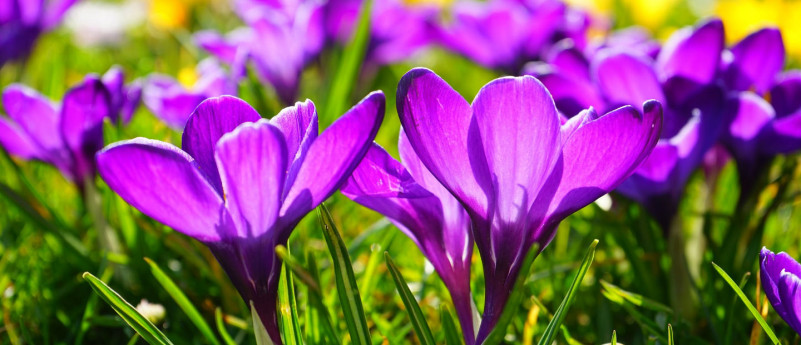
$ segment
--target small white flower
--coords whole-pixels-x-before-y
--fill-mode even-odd
[[[136,310],[151,322],[155,324],[159,322],[164,319],[166,313],[165,309],[162,305],[155,303],[149,303],[146,299],[142,299],[140,303],[136,306]]]

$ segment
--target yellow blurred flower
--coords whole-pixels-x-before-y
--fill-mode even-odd
[[[188,89],[192,89],[199,78],[198,74],[194,67],[184,67],[180,69],[178,74],[177,79],[182,85]]]
[[[752,32],[766,26],[777,26],[781,30],[786,49],[788,54],[797,57],[801,56],[801,3],[796,1],[776,0],[724,0],[717,3],[715,10],[715,14],[721,17],[724,22],[728,41],[733,44]]]
[[[600,15],[609,15],[613,8],[613,0],[564,0],[568,5],[582,9],[588,11],[593,14]]]
[[[448,6],[454,2],[454,0],[404,0],[405,3],[409,5],[421,5],[430,4],[442,7]]]
[[[654,31],[661,28],[670,13],[671,13],[678,1],[679,0],[621,0],[622,3],[631,15],[637,25],[639,25]]]
[[[187,21],[189,9],[189,4],[193,0],[150,0],[149,19],[152,24],[158,28],[167,30],[179,28],[185,26]]]

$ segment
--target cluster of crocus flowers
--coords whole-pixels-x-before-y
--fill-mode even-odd
[[[30,53],[39,35],[52,29],[60,22],[65,13],[77,0],[0,0],[0,67],[9,61],[26,58]]]
[[[254,307],[274,343],[281,344],[276,309],[280,262],[274,251],[277,245],[286,245],[289,235],[301,218],[327,198],[348,178],[369,149],[384,115],[384,95],[374,91],[318,136],[317,110],[310,100],[285,109],[269,121],[263,118],[244,101],[229,95],[204,100],[192,113],[183,132],[182,149],[160,141],[138,138],[113,144],[97,153],[97,163],[100,175],[113,190],[129,203],[147,215],[207,245],[225,270],[242,297]]]
[[[183,129],[190,114],[202,101],[208,98],[225,95],[237,95],[236,83],[229,73],[225,71],[218,61],[212,58],[207,58],[199,63],[195,69],[192,80],[180,81],[168,76],[160,74],[149,75],[142,92],[143,102],[148,109],[170,127],[179,130]],[[184,83],[192,83],[185,86]]]
[[[87,75],[83,81],[66,92],[60,104],[56,104],[36,91],[25,86],[16,84],[7,87],[2,93],[2,102],[9,118],[0,117],[0,144],[12,155],[25,159],[34,159],[48,163],[58,168],[66,178],[81,187],[93,178],[96,172],[94,154],[103,147],[103,122],[107,117],[112,121],[128,122],[138,102],[137,86],[125,86],[121,69],[114,67],[102,77],[95,75]]]
[[[801,335],[801,285],[801,265],[784,251],[777,254],[763,247],[760,254],[760,276],[763,290],[774,309],[787,324],[797,333]]]
[[[400,146],[403,164],[399,164],[379,148],[374,148],[353,176],[344,190],[345,194],[357,201],[388,216],[415,241],[445,281],[458,310],[467,344],[482,343],[497,324],[519,274],[524,259],[535,244],[540,251],[550,242],[560,221],[616,187],[629,176],[650,153],[657,141],[662,123],[662,108],[657,101],[647,101],[642,112],[630,106],[621,107],[601,116],[590,108],[564,124],[547,89],[534,77],[499,78],[484,86],[470,105],[441,78],[428,69],[413,69],[400,80],[396,102],[403,129]],[[469,272],[470,235],[464,216],[470,219],[470,230],[481,255],[486,283],[483,317],[475,339],[470,331],[474,329],[469,314]],[[454,197],[464,210],[454,203]]]

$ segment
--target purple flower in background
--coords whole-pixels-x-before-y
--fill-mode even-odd
[[[538,58],[553,43],[567,36],[565,32],[576,30],[571,28],[566,29],[566,25],[572,22],[567,18],[571,12],[562,1],[543,1],[536,4],[509,0],[498,0],[489,2],[467,1],[458,2],[452,7],[453,20],[449,23],[444,23],[437,27],[438,41],[448,49],[463,55],[481,65],[513,73],[517,73],[525,62]],[[583,35],[571,34],[570,36],[583,37]],[[586,27],[577,30],[583,33]]]
[[[77,0],[0,0],[0,66],[11,60],[23,59],[29,55],[39,35],[54,28],[60,21],[66,11],[74,4]]]
[[[789,326],[797,333],[801,336],[801,291],[801,265],[786,253],[782,252],[776,254],[764,247],[760,253],[760,276],[763,290],[774,309]]]
[[[470,292],[470,266],[472,255],[473,242],[469,217],[464,209],[459,203],[426,168],[417,156],[403,132],[401,132],[399,144],[401,162],[396,161],[382,148],[375,143],[340,192],[353,200],[386,216],[403,232],[414,241],[439,274],[451,295],[462,329],[466,343],[470,345],[475,344],[472,309],[473,304]]]
[[[752,192],[753,185],[759,174],[767,168],[775,154],[787,154],[801,149],[801,72],[795,71],[780,74],[784,64],[785,51],[780,30],[773,28],[765,28],[751,34],[724,53],[722,72],[723,78],[730,92],[726,110],[734,115],[722,140],[735,159],[737,164],[741,187],[745,194]]]
[[[112,144],[96,155],[100,174],[109,186],[130,204],[149,216],[208,245],[245,301],[252,302],[273,342],[281,344],[276,311],[276,300],[281,264],[274,251],[275,245],[285,245],[292,230],[302,217],[331,195],[349,177],[369,148],[383,118],[385,101],[382,92],[373,92],[318,136],[317,112],[311,100],[285,109],[270,120],[264,119],[244,101],[230,96],[211,98],[201,103],[189,118],[182,139],[183,150],[163,142],[140,138]]]
[[[110,94],[97,75],[89,75],[81,83],[67,91],[60,104],[55,104],[34,90],[21,85],[10,85],[2,93],[2,104],[9,118],[0,117],[0,144],[12,155],[25,159],[35,159],[51,164],[60,170],[66,178],[79,186],[81,191],[86,181],[94,178],[96,169],[94,155],[103,145],[103,120],[111,115]]]
[[[390,64],[407,59],[430,43],[433,31],[430,23],[437,14],[437,9],[431,6],[407,5],[397,0],[373,1],[370,23],[370,37],[365,58],[365,64],[372,66]],[[330,0],[325,7],[326,30],[330,40],[345,44],[351,41],[357,25],[360,11],[364,4],[364,0]]]
[[[317,56],[324,46],[323,17],[323,9],[321,4],[313,1],[291,2],[269,1],[260,2],[246,1],[240,3],[239,8],[245,8],[248,12],[238,11],[248,26],[236,30],[224,36],[212,31],[197,32],[194,37],[197,44],[230,66],[233,74],[237,79],[245,74],[247,62],[252,62],[256,72],[263,81],[272,85],[280,100],[286,104],[292,104],[297,96],[302,69]],[[270,5],[281,6],[271,9]]]
[[[705,154],[717,142],[724,130],[728,117],[724,110],[725,94],[717,79],[720,58],[723,47],[723,26],[719,20],[709,20],[695,28],[687,27],[676,32],[659,52],[655,60],[641,50],[620,47],[601,49],[589,60],[577,50],[569,48],[558,51],[551,58],[552,68],[539,76],[555,97],[556,104],[564,115],[571,116],[579,109],[593,106],[608,111],[623,105],[636,105],[653,98],[665,105],[664,122],[660,141],[650,156],[631,177],[618,188],[619,192],[641,203],[666,232],[677,209],[686,182],[692,173],[702,163]]]
[[[149,76],[142,91],[142,99],[147,108],[168,125],[173,128],[179,130],[183,129],[192,111],[205,99],[223,95],[235,95],[237,91],[235,82],[214,58],[202,60],[196,67],[196,72],[199,78],[189,90],[172,77],[156,74]]]
[[[142,84],[140,80],[136,80],[129,84],[125,84],[123,69],[118,66],[114,66],[103,75],[101,80],[106,87],[110,94],[110,120],[115,123],[127,124],[131,119],[139,104],[141,99],[142,89]]]
[[[539,81],[533,77],[501,78],[490,82],[481,89],[471,105],[437,75],[426,69],[413,69],[402,78],[398,87],[397,104],[400,119],[410,143],[420,160],[436,179],[459,200],[471,217],[473,233],[484,265],[486,295],[482,322],[478,332],[477,343],[481,343],[496,325],[519,273],[523,260],[534,243],[541,251],[550,242],[560,221],[614,188],[631,174],[650,152],[657,140],[661,125],[661,106],[655,101],[645,102],[643,115],[630,105],[599,116],[592,108],[562,125],[551,95]]]

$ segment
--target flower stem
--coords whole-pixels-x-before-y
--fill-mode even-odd
[[[108,253],[115,254],[121,254],[121,249],[118,237],[113,228],[109,226],[102,212],[102,198],[94,182],[93,178],[87,178],[84,182],[84,200],[86,208],[90,215],[97,230],[101,247]]]

